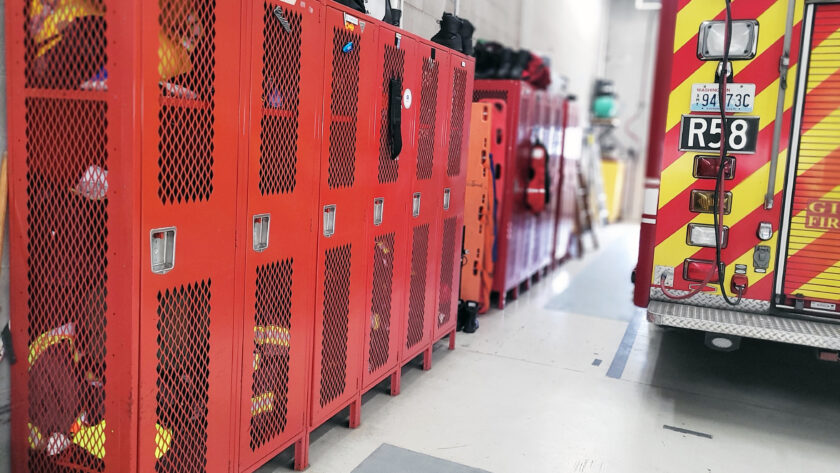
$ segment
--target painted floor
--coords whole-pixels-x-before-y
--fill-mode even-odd
[[[365,396],[360,429],[345,429],[346,418],[337,417],[313,434],[310,472],[317,473],[351,473],[384,444],[464,466],[496,473],[683,472],[840,472],[840,365],[819,362],[808,348],[746,340],[737,353],[717,353],[704,348],[702,334],[656,328],[644,321],[644,312],[632,307],[630,276],[637,250],[638,226],[620,225],[601,230],[601,250],[564,265],[500,311],[492,311],[481,318],[478,333],[458,335],[456,351],[449,352],[442,343],[435,349],[433,370],[424,373],[414,366],[404,370],[401,396],[390,398],[386,385]],[[410,458],[384,467],[380,453],[364,464],[378,466],[366,472],[428,471],[412,468]],[[261,473],[288,471],[288,453],[261,469]]]

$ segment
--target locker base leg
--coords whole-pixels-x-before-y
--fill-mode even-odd
[[[310,435],[308,431],[295,443],[294,456],[294,471],[303,471],[307,469],[309,465],[309,455]]]
[[[516,300],[520,297],[519,296],[520,291],[519,286],[517,286],[511,290],[511,298],[512,300]]]
[[[432,349],[431,345],[430,347],[423,351],[423,364],[422,369],[425,371],[429,371],[432,367]]]
[[[505,306],[506,298],[506,294],[504,293],[500,293],[498,299],[497,304],[497,308],[500,310],[504,310]]]
[[[354,429],[359,428],[361,421],[361,396],[357,396],[357,397],[350,405],[349,428]]]
[[[449,350],[451,351],[455,349],[456,334],[456,330],[453,330],[449,335]]]
[[[528,278],[524,281],[523,286],[524,290],[529,290],[531,286],[531,278]]]
[[[391,397],[400,395],[401,383],[401,371],[402,371],[400,366],[398,366],[395,371],[391,376],[390,387],[390,393]]]

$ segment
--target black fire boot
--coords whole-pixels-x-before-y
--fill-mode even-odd
[[[477,331],[479,327],[479,323],[477,317],[479,307],[476,302],[466,301],[459,304],[459,323],[461,314],[463,312],[464,322],[462,329],[464,333],[473,333]],[[463,305],[463,310],[461,308]]]
[[[508,79],[513,78],[511,74],[513,66],[514,56],[514,51],[508,48],[503,48],[500,54],[500,64],[497,70],[496,74],[496,78],[501,79]]]
[[[449,13],[444,13],[440,25],[440,31],[431,38],[431,41],[453,49],[457,51],[461,51],[463,44],[460,34],[462,23],[460,19]]]
[[[466,55],[470,56],[474,56],[475,54],[473,42],[473,35],[475,31],[475,27],[469,20],[461,18],[462,25],[461,23],[460,35],[462,39],[462,45],[461,52]]]

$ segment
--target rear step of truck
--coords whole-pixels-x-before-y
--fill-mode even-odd
[[[840,324],[836,324],[766,315],[658,301],[651,301],[648,308],[648,320],[657,325],[689,329],[815,347],[830,350],[840,350]]]

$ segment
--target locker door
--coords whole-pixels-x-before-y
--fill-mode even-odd
[[[779,265],[783,268],[778,272],[782,279],[776,290],[784,296],[783,304],[801,308],[836,313],[840,299],[840,190],[837,183],[840,172],[840,128],[836,120],[840,113],[840,96],[836,93],[840,82],[840,3],[808,4],[803,24],[805,29],[800,73],[794,122],[795,135],[791,145],[792,167],[789,173],[782,235],[787,236],[781,245],[786,259]]]
[[[41,14],[29,0],[6,1],[8,95],[10,294],[10,325],[18,359],[11,367],[11,438],[11,471],[53,473],[68,471],[121,472],[136,468],[136,373],[137,261],[136,157],[131,107],[122,106],[132,100],[133,65],[113,59],[135,52],[136,17],[132,17],[133,6],[109,0],[92,2],[86,12],[64,9],[50,12],[37,26],[33,21]],[[60,35],[43,26],[46,22],[55,25]],[[77,422],[85,428],[76,432],[70,430]],[[110,77],[104,81],[101,72],[108,71]]]
[[[454,332],[457,321],[464,220],[464,204],[468,147],[474,72],[474,61],[453,53],[450,59],[450,66],[448,70],[450,89],[446,144],[447,148],[447,163],[441,191],[442,230],[441,235],[440,272],[438,291],[438,309],[434,332],[434,339],[438,339],[447,333]]]
[[[437,210],[441,203],[440,186],[445,159],[441,154],[445,127],[446,98],[447,71],[449,66],[449,53],[437,46],[422,40],[418,42],[416,59],[421,79],[419,94],[415,98],[419,114],[416,133],[417,139],[417,157],[415,169],[407,171],[411,174],[411,194],[412,216],[409,223],[410,232],[407,319],[400,346],[402,363],[409,361],[429,346],[436,314],[437,291],[436,279],[440,268],[435,255],[439,255],[440,225]]]
[[[239,92],[240,22],[231,20],[240,16],[240,3],[230,0],[165,0],[143,3],[142,18],[143,30],[143,115],[141,231],[141,275],[139,472],[228,471],[232,448],[231,401],[234,318],[234,282],[236,185],[240,107]]]
[[[407,248],[409,241],[408,223],[411,211],[410,186],[412,172],[416,165],[416,141],[413,137],[417,107],[413,104],[420,83],[416,57],[415,40],[397,33],[395,29],[383,27],[379,30],[377,60],[378,64],[377,103],[375,128],[378,153],[378,168],[368,203],[371,208],[371,216],[368,220],[367,258],[369,262],[367,288],[367,322],[365,328],[365,350],[363,356],[363,386],[366,390],[393,372],[398,360],[400,336],[407,312],[405,304],[408,268]],[[400,122],[399,135],[394,134],[397,118]],[[398,153],[394,145],[401,142],[402,146]],[[391,104],[392,97],[400,102]],[[391,109],[396,106],[399,116]]]
[[[248,210],[239,225],[246,225],[245,300],[239,426],[240,471],[253,467],[285,448],[305,431],[311,339],[314,327],[317,231],[317,204],[321,157],[320,140],[323,98],[323,7],[315,2],[291,5],[281,0],[259,0],[252,4],[251,66],[248,186]]]
[[[318,253],[311,426],[317,426],[343,408],[359,394],[367,296],[365,292],[368,258],[365,222],[373,207],[368,201],[370,181],[376,177],[378,148],[372,138],[377,87],[381,80],[376,73],[376,26],[336,8],[328,7],[326,13],[324,135],[321,159],[319,238]]]

